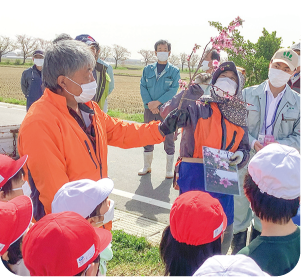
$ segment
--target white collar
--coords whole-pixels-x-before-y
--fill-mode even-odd
[[[268,96],[273,96],[271,97],[275,98],[273,94],[270,89],[269,82],[267,82],[265,90],[268,94]],[[283,95],[286,89],[286,87],[284,87],[284,89],[278,94],[276,98],[282,98]]]

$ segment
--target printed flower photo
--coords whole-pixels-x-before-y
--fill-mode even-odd
[[[229,159],[233,153],[228,151],[211,148],[207,147],[203,147],[204,166],[205,182],[205,190],[211,192],[234,195],[240,195],[240,187],[238,181],[238,177],[237,170],[236,166],[229,166]]]

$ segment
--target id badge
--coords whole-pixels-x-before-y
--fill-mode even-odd
[[[266,135],[264,141],[264,146],[268,145],[270,143],[275,142],[274,136],[272,135]]]
[[[258,137],[258,141],[261,142],[259,143],[263,145],[264,144],[265,134],[259,134]]]

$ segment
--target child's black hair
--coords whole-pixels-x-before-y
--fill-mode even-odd
[[[298,210],[299,205],[300,197],[290,200],[283,199],[281,198],[277,198],[266,193],[261,191],[253,180],[248,172],[244,180],[244,191],[246,196],[250,202],[252,209],[256,215],[258,217],[263,220],[270,221],[277,224],[284,224],[288,223],[290,219],[296,215]]]
[[[20,260],[22,259],[22,255],[21,250],[20,248],[23,237],[22,235],[19,239],[9,246],[8,250],[8,259],[9,257],[8,263],[11,264],[15,264]]]
[[[161,241],[160,246],[160,252],[161,258],[165,265],[165,275],[176,276],[192,276],[199,267],[204,263],[206,259],[214,255],[221,254],[221,238],[219,238],[213,242],[197,246],[191,245],[184,243],[180,243],[174,239],[172,235],[170,230],[170,226],[167,226],[163,232]]]
[[[2,188],[0,188],[0,191],[3,191],[4,193],[4,197],[10,193],[11,193],[12,189],[12,183],[13,179],[14,181],[18,181],[23,178],[21,177],[24,175],[24,171],[22,167],[13,177],[6,182]]]

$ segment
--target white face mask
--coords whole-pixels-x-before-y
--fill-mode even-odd
[[[169,53],[170,52],[157,52],[157,57],[159,61],[163,62],[167,61]]]
[[[210,69],[209,65],[209,61],[205,61],[205,59],[202,63],[202,65],[200,69],[204,71],[206,71]]]
[[[113,220],[114,218],[114,201],[110,199],[110,206],[108,211],[103,215],[101,216],[104,216],[103,224],[105,224]]]
[[[215,88],[214,89],[215,91],[217,95],[218,95],[221,97],[225,97],[225,94],[222,92],[224,91],[230,93],[228,94],[232,96],[235,95],[237,87],[237,83],[229,78],[227,77],[223,78],[218,78],[215,84],[213,85],[221,89],[222,90]]]
[[[23,194],[29,197],[30,197],[31,193],[31,189],[27,181],[25,181],[23,185],[21,187],[13,189],[11,190],[14,191],[21,190],[21,189],[23,190]]]
[[[91,82],[86,84],[80,85],[68,77],[66,75],[66,79],[67,78],[82,88],[82,93],[78,96],[76,96],[65,89],[65,91],[69,93],[70,95],[74,96],[74,99],[79,103],[85,103],[89,101],[95,96],[96,92],[97,85],[96,81]]]
[[[268,73],[269,80],[273,86],[277,88],[280,87],[284,86],[289,80],[291,76],[291,75],[281,70],[273,68],[269,68],[269,75]]]
[[[45,59],[34,59],[34,64],[37,66],[43,66],[44,60]]]

